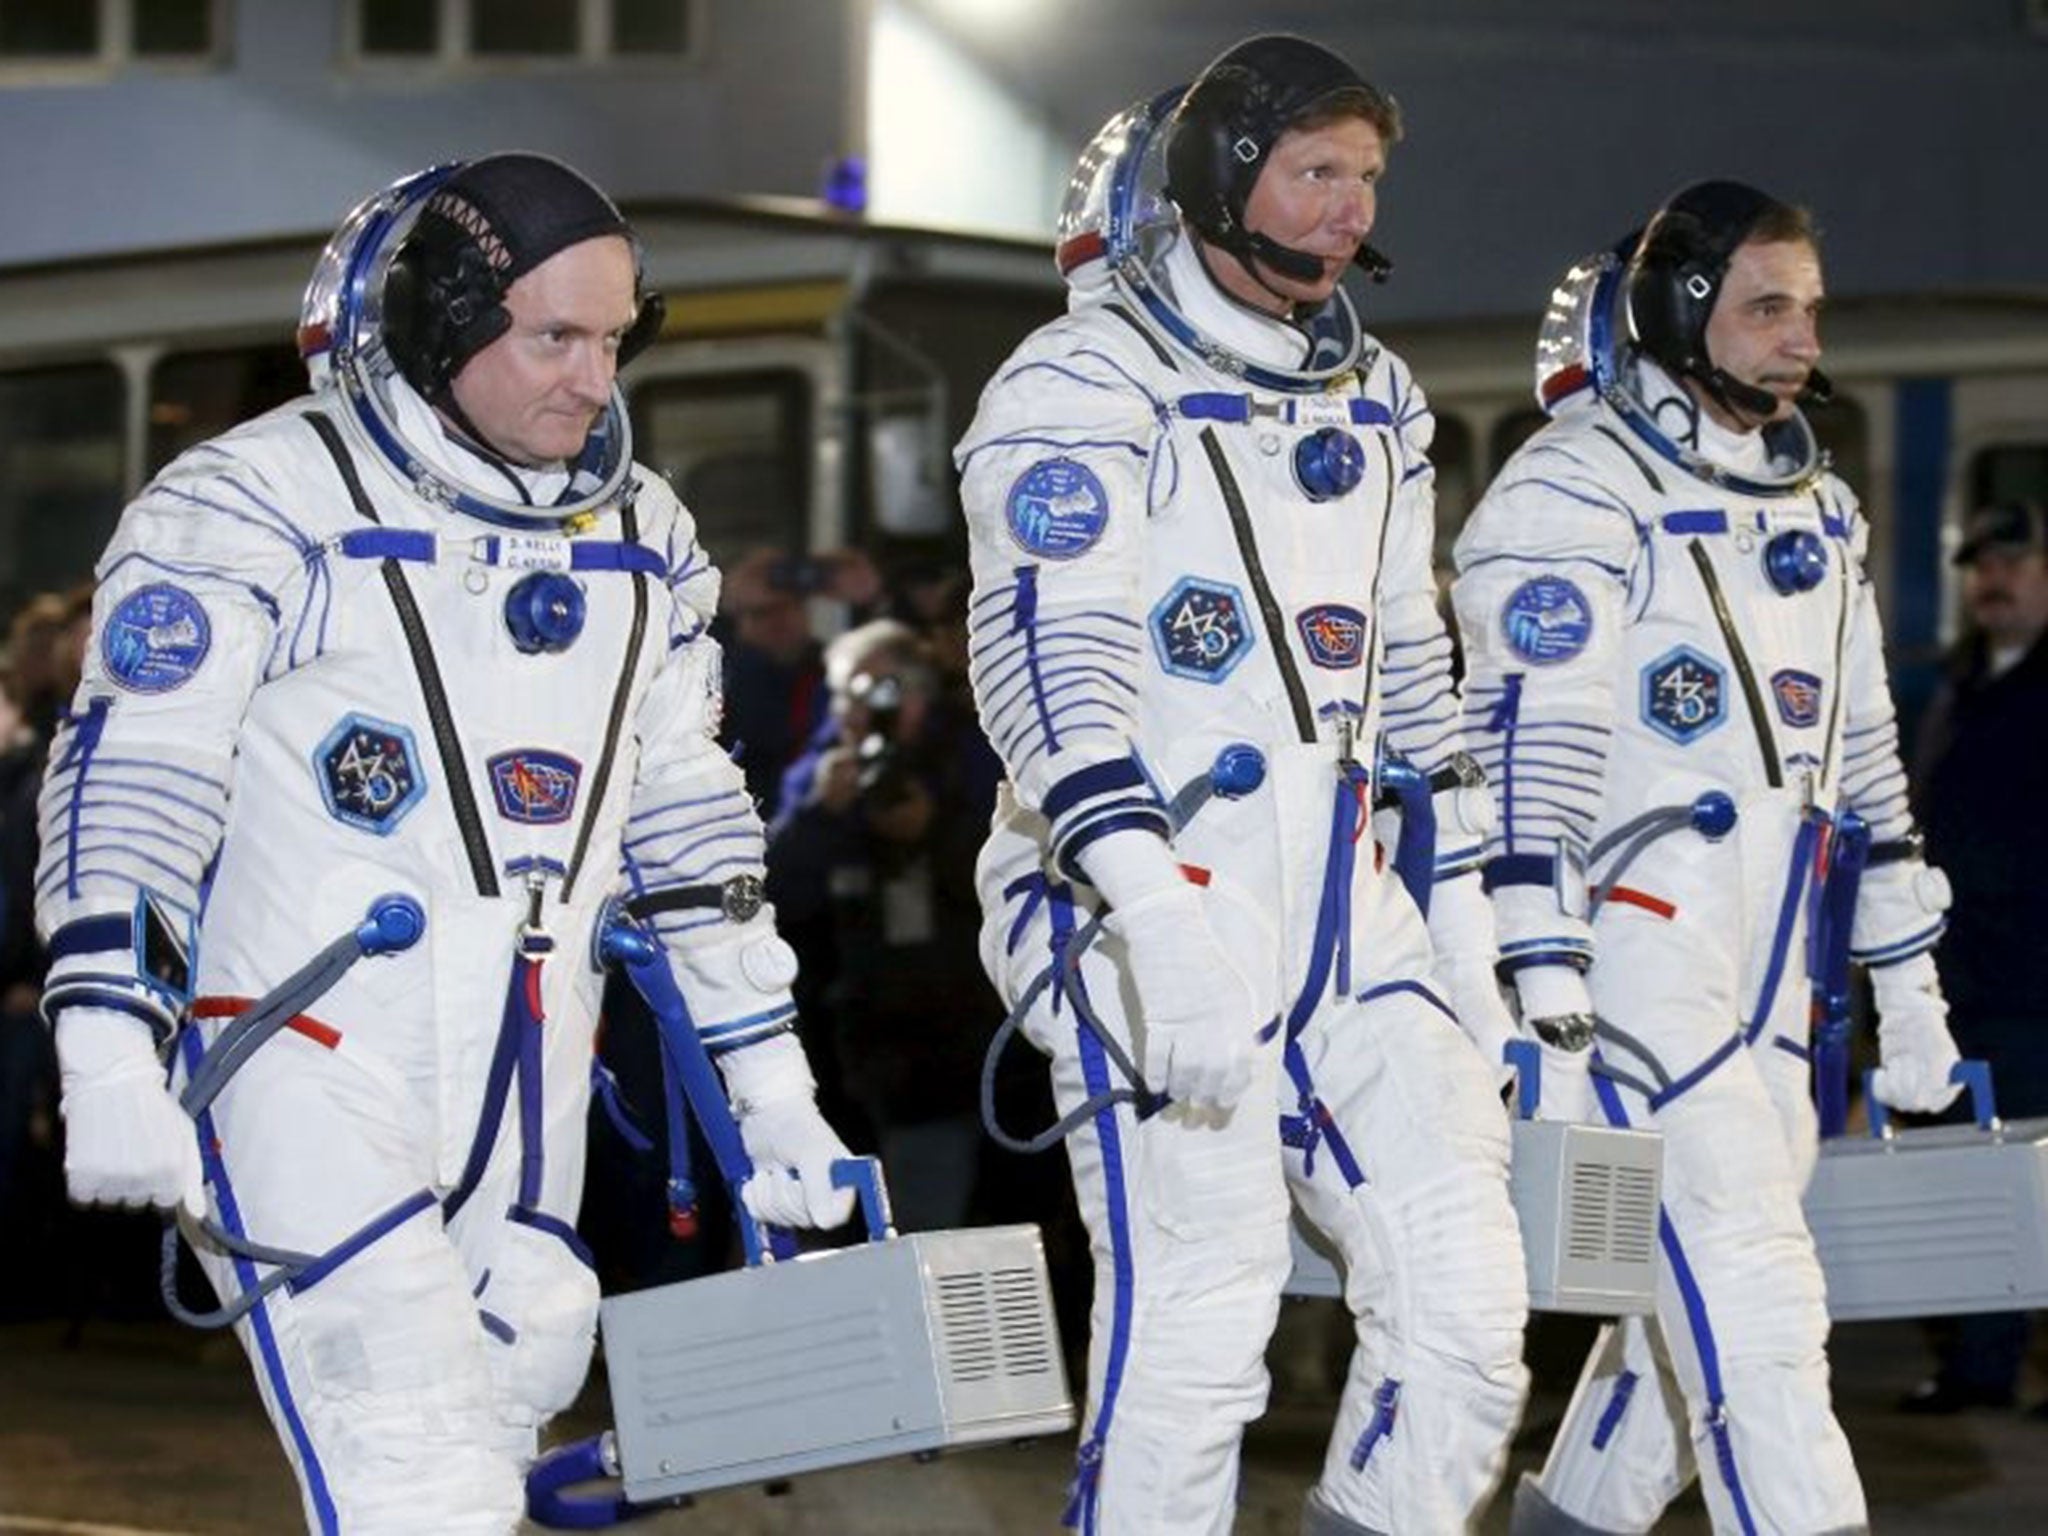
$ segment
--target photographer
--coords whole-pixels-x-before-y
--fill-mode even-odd
[[[986,752],[972,719],[947,702],[926,643],[906,625],[881,619],[847,632],[825,650],[829,720],[786,777],[768,852],[768,889],[819,993],[812,1018],[830,1021],[845,1097],[867,1117],[888,1172],[900,1225],[911,1230],[960,1225],[966,1216],[978,1167],[977,1076],[981,1053],[1000,1011],[977,961],[973,866],[990,812],[980,761]]]
[[[721,738],[737,752],[748,790],[766,820],[775,818],[782,779],[826,719],[821,647],[812,634],[810,604],[817,598],[857,611],[871,607],[881,595],[881,580],[872,562],[860,551],[842,550],[797,557],[778,547],[760,546],[745,553],[725,574],[715,635],[723,647],[725,713]]]

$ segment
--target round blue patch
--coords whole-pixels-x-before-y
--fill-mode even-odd
[[[1096,543],[1107,523],[1109,500],[1100,479],[1084,465],[1068,458],[1042,460],[1025,471],[1012,486],[1006,502],[1007,525],[1012,536],[1022,548],[1043,558],[1061,560],[1076,557]]]
[[[1536,665],[1561,663],[1583,651],[1592,634],[1593,620],[1590,602],[1574,583],[1562,577],[1543,575],[1525,582],[1510,596],[1503,611],[1503,628],[1508,644],[1515,654]]]
[[[141,693],[161,693],[175,689],[190,679],[206,656],[211,644],[210,622],[197,597],[183,589],[165,582],[142,587],[125,598],[106,622],[101,639],[101,655],[108,674],[119,686]]]

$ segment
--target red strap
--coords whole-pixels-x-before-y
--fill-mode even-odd
[[[194,999],[190,1009],[191,1016],[196,1019],[229,1018],[238,1017],[254,1006],[254,999],[240,997],[208,996]],[[342,1037],[338,1029],[301,1014],[292,1017],[284,1026],[330,1050],[337,1047]]]
[[[1674,918],[1677,910],[1675,904],[1633,888],[1616,886],[1609,888],[1606,898],[1609,902],[1618,902],[1639,907],[1667,920]]]

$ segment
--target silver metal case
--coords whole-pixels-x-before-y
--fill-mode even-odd
[[[1988,1126],[1940,1126],[1902,1131],[1886,1137],[1839,1137],[1824,1142],[1804,1204],[1825,1277],[1830,1316],[1838,1320],[1925,1317],[1989,1311],[2029,1310],[2048,1306],[2048,1118]]]
[[[1653,1132],[1519,1119],[1512,1122],[1511,1194],[1521,1229],[1531,1303],[1534,1310],[1606,1316],[1647,1315],[1654,1310],[1657,1258],[1657,1225],[1661,1188],[1662,1138]],[[1343,1288],[1335,1263],[1321,1237],[1296,1221],[1293,1233],[1296,1266],[1285,1290],[1293,1295],[1340,1296]]]
[[[602,1302],[601,1321],[625,1496],[636,1503],[883,1457],[1066,1431],[1075,1424],[1037,1227],[1012,1226],[914,1234],[610,1298]]]

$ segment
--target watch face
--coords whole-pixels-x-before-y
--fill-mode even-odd
[[[723,885],[721,896],[721,907],[726,917],[733,922],[747,922],[761,910],[765,899],[764,885],[759,877],[749,874],[734,876]]]

